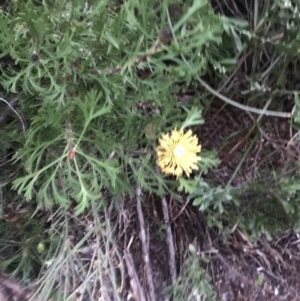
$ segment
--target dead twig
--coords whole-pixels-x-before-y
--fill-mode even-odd
[[[131,254],[130,254],[129,250],[125,250],[124,254],[124,258],[126,263],[128,273],[130,280],[130,285],[132,289],[134,298],[137,301],[146,301],[146,297],[145,296],[139,280],[138,276],[134,267],[133,259]]]
[[[189,198],[181,209],[179,213],[172,219],[172,222],[173,224],[182,213],[186,208],[187,206],[190,202]]]
[[[13,106],[15,103],[15,101],[13,100],[9,102],[9,101],[5,99],[0,97],[0,100],[5,103],[8,107],[9,109],[5,110],[4,112],[0,117],[0,125],[3,122],[10,108],[10,110],[12,110],[14,112],[19,119],[21,123],[22,129],[22,130],[25,136],[26,128],[22,118],[19,113],[15,110]]]
[[[164,222],[166,224],[167,236],[166,238],[168,247],[169,255],[170,259],[169,260],[169,265],[171,277],[172,284],[174,285],[176,282],[176,272],[175,255],[175,251],[173,237],[170,224],[170,221],[166,199],[164,196],[162,199],[162,206],[163,210]]]
[[[66,130],[66,134],[68,147],[69,151],[68,154],[68,158],[72,160],[73,158],[74,160],[76,150],[76,146],[74,146],[72,135],[70,120],[68,119],[67,118],[65,122]]]
[[[156,300],[156,298],[154,288],[151,265],[150,266],[149,247],[147,241],[145,226],[145,222],[143,216],[141,202],[142,191],[140,186],[137,186],[136,191],[137,208],[138,216],[140,227],[140,237],[142,244],[143,259],[144,259],[146,273],[147,281],[149,289],[150,300]]]

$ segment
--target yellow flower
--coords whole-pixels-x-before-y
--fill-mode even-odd
[[[192,131],[190,130],[184,134],[183,130],[177,131],[176,127],[170,134],[163,134],[159,141],[159,145],[156,149],[157,157],[158,155],[157,163],[163,173],[168,174],[176,175],[177,179],[182,176],[184,170],[188,177],[189,177],[193,169],[194,170],[198,170],[197,162],[202,158],[196,155],[201,151],[201,145],[198,145],[198,139],[196,135],[192,136]]]

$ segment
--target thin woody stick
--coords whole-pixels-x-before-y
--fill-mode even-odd
[[[142,243],[142,247],[143,257],[145,265],[147,281],[149,289],[150,300],[156,300],[156,298],[154,288],[151,265],[150,264],[149,251],[149,247],[147,241],[146,233],[145,228],[145,222],[143,216],[141,202],[142,191],[140,186],[137,186],[136,191],[137,209],[140,227],[140,238]]]
[[[12,101],[11,103],[6,100],[5,99],[0,97],[0,100],[4,102],[17,116],[19,119],[21,123],[23,132],[25,136],[25,134],[26,128],[22,118],[20,115],[13,107],[14,102]],[[0,124],[3,121],[5,116],[6,112],[4,112],[4,116],[1,116],[0,120]]]
[[[170,272],[171,276],[171,281],[173,285],[175,284],[176,280],[176,273],[175,254],[175,250],[174,246],[173,237],[170,224],[170,221],[166,199],[164,196],[162,199],[163,214],[164,216],[164,223],[166,224],[167,234],[167,238],[166,236],[169,253],[170,258],[169,263]]]
[[[124,256],[128,272],[128,274],[130,278],[130,284],[134,294],[135,300],[144,301],[146,301],[146,298],[143,291],[137,274],[134,268],[134,264],[133,261],[132,256],[129,251],[130,250],[125,250],[124,252]]]
[[[66,130],[67,143],[69,150],[69,151],[68,155],[69,159],[74,159],[75,154],[76,150],[74,145],[71,130],[71,126],[69,118],[68,120],[67,118],[65,122]]]

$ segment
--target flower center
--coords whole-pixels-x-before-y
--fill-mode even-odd
[[[176,157],[180,158],[184,156],[185,152],[185,148],[181,145],[180,144],[175,147],[173,152],[175,157]]]

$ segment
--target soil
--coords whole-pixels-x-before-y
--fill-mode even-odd
[[[203,223],[196,225],[202,231],[189,241],[197,246],[198,253],[209,259],[209,263],[201,265],[212,278],[210,283],[219,297],[223,301],[295,301],[300,300],[300,279],[299,275],[300,265],[300,239],[299,235],[290,231],[286,231],[273,240],[269,241],[263,237],[254,244],[242,231],[238,229],[224,239],[212,229],[209,230]],[[153,281],[157,301],[167,300],[161,292],[170,283],[169,260],[167,247],[162,247],[162,242],[154,238],[150,244],[150,259],[153,275]],[[135,263],[136,271],[139,276],[139,280],[145,291],[147,291],[147,281],[144,276],[144,266],[142,259],[140,243],[135,250],[132,258],[140,258]],[[188,238],[183,238],[185,232],[193,232],[193,228],[184,226],[173,229],[174,240],[178,239],[175,249],[187,248]],[[193,208],[187,208],[185,210],[191,217],[194,213],[193,220],[197,215]],[[176,257],[178,266],[182,263],[183,258]],[[138,298],[131,298],[130,301],[142,300]],[[127,289],[132,292],[132,286]],[[146,298],[146,300],[151,300],[151,298]],[[198,214],[198,218],[202,217]]]
[[[264,300],[276,301],[283,300],[299,300],[300,288],[300,281],[298,271],[300,267],[299,254],[299,245],[297,236],[290,231],[282,235],[278,242],[274,241],[270,242],[263,238],[258,243],[254,245],[244,240],[245,236],[238,231],[232,235],[239,238],[239,242],[232,245],[224,245],[220,252],[212,258],[209,268],[210,272],[213,277],[213,284],[222,301],[237,300],[237,301]]]

